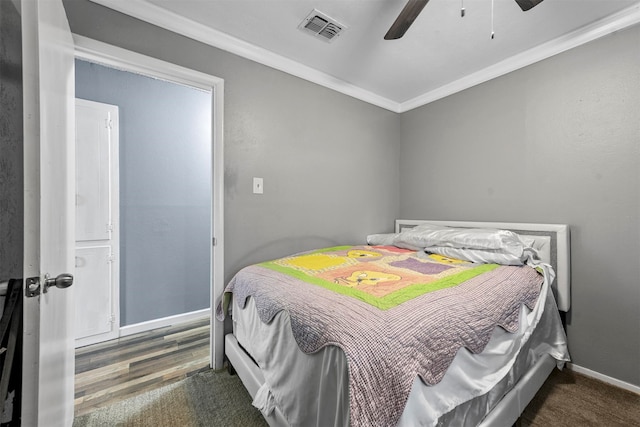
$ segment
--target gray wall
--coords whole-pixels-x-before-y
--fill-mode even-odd
[[[21,26],[21,17],[13,2],[1,0],[0,5],[0,166],[0,280],[22,277],[23,253],[23,128]]]
[[[351,243],[364,243],[366,234],[376,231],[392,230],[394,219],[398,216],[399,157],[397,146],[400,120],[398,115],[314,84],[142,22],[84,0],[64,0],[72,32],[219,77],[225,79],[224,114],[225,189],[225,276],[227,280],[241,268],[251,263],[321,246]],[[264,178],[264,195],[252,195],[253,176]]]
[[[568,321],[568,335],[571,354],[576,364],[640,386],[640,176],[640,28],[636,26],[596,41],[402,115],[400,216],[410,218],[566,223],[571,226],[572,252],[572,308]]]
[[[211,93],[78,60],[76,64],[76,97],[119,106],[120,188],[120,316],[124,326],[210,307],[211,163]]]
[[[225,222],[226,226],[225,273],[227,279],[245,264],[321,245],[356,241],[372,231],[389,231],[395,217],[565,223],[572,225],[573,308],[568,327],[571,351],[576,364],[640,386],[640,338],[639,243],[638,134],[639,112],[638,28],[620,32],[400,116],[127,17],[82,0],[64,0],[73,32],[225,78]],[[265,177],[265,195],[250,194],[252,175]],[[333,132],[328,139],[321,131]]]

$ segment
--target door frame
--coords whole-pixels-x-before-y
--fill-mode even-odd
[[[212,241],[210,294],[211,314],[210,353],[210,364],[213,369],[222,369],[224,354],[224,324],[215,318],[215,306],[217,299],[224,289],[224,139],[223,115],[224,99],[224,80],[220,78],[111,45],[82,36],[74,34],[75,58],[105,65],[114,68],[145,75],[172,82],[202,89],[212,93],[212,174],[211,179],[212,193],[211,243]]]

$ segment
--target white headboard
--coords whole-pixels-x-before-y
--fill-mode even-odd
[[[554,224],[537,224],[515,223],[485,222],[426,220],[399,220],[395,221],[395,233],[400,232],[404,229],[411,228],[423,223],[429,223],[437,225],[464,228],[485,228],[510,230],[526,238],[532,238],[535,242],[534,246],[540,253],[542,260],[552,265],[556,273],[556,278],[552,286],[557,302],[560,311],[568,312],[570,308],[570,234],[568,225]]]

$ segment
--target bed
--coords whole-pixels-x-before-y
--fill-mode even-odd
[[[561,368],[569,358],[560,313],[570,310],[569,229],[567,225],[415,220],[397,220],[395,233],[367,236],[371,245],[325,249],[249,267],[238,274],[226,289],[217,307],[218,319],[230,314],[233,332],[225,336],[225,356],[271,426],[304,425],[328,426],[357,425],[468,425],[497,426],[512,425],[555,367]],[[329,285],[305,287],[298,297],[304,307],[307,293],[311,302],[319,292],[322,296],[340,293],[341,300],[329,300],[323,312],[308,315],[352,317],[341,321],[347,335],[354,324],[353,336],[334,342],[324,329],[335,329],[323,319],[306,324],[302,321],[307,315],[282,305],[296,299],[287,287],[266,306],[264,293],[281,286],[268,280],[293,281],[285,275],[274,277],[267,270],[282,273],[304,257],[331,262],[334,250],[344,260],[351,256],[362,258],[357,262],[370,262],[370,256],[393,260],[393,266],[407,268],[413,263],[424,269],[425,255],[430,274],[436,274],[439,291],[421,294],[413,284],[405,289],[384,291],[384,286],[398,280],[375,277],[366,284],[362,268],[356,263]],[[410,248],[405,237],[424,227],[460,231],[465,239],[466,231],[498,230],[512,240],[513,236],[540,259],[527,269],[509,265],[509,258],[501,265],[458,262],[445,248],[443,254],[425,253],[420,246]],[[441,296],[474,288],[471,299],[482,305],[490,292],[474,290],[481,284],[510,294],[512,289],[522,287],[525,296],[513,296],[510,314],[496,314],[490,329],[465,320],[459,325],[452,321],[436,330],[460,329],[466,341],[435,356],[431,348],[421,348],[424,337],[415,340],[411,334],[427,334],[420,316],[427,311],[447,313],[452,309]],[[406,336],[399,338],[387,331],[386,323],[368,315],[379,310],[397,311],[403,306],[402,320],[394,318],[393,323],[411,323]],[[368,286],[376,295],[371,302],[369,294],[354,294],[354,284]],[[510,275],[523,272],[542,285],[513,285],[530,279]],[[509,277],[501,286],[485,278],[491,275]],[[239,275],[250,284],[243,288],[235,282]],[[360,312],[340,302],[347,300],[353,305],[356,298]],[[376,336],[389,338],[373,346]],[[455,277],[464,277],[463,282],[451,284]],[[416,362],[415,350],[426,361]],[[403,346],[386,350],[398,341]],[[340,289],[326,289],[341,282]],[[392,243],[401,236],[399,247]],[[534,268],[542,278],[535,279]],[[440,336],[429,330],[429,337]],[[368,270],[379,268],[370,263]],[[499,302],[512,297],[500,296]]]

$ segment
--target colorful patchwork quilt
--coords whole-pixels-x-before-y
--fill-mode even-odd
[[[524,304],[533,309],[539,295],[544,278],[529,266],[501,266],[493,264],[476,264],[450,258],[388,246],[341,246],[309,252],[247,267],[240,271],[229,284],[217,309],[218,318],[223,319],[228,310],[232,294],[242,308],[250,295],[254,300],[261,320],[268,324],[278,312],[285,310],[289,313],[293,335],[303,353],[313,353],[328,345],[338,346],[344,351],[349,367],[349,403],[351,426],[387,426],[396,424],[403,410],[414,380],[417,375],[427,384],[436,384],[442,379],[458,350],[463,347],[474,353],[482,352],[497,325],[512,333],[518,328],[520,307]]]
[[[439,255],[413,251],[392,246],[343,246],[333,247],[262,263],[260,265],[342,294],[354,297],[383,310],[391,308],[419,295],[457,285],[473,277],[498,267],[496,264],[476,264]]]

